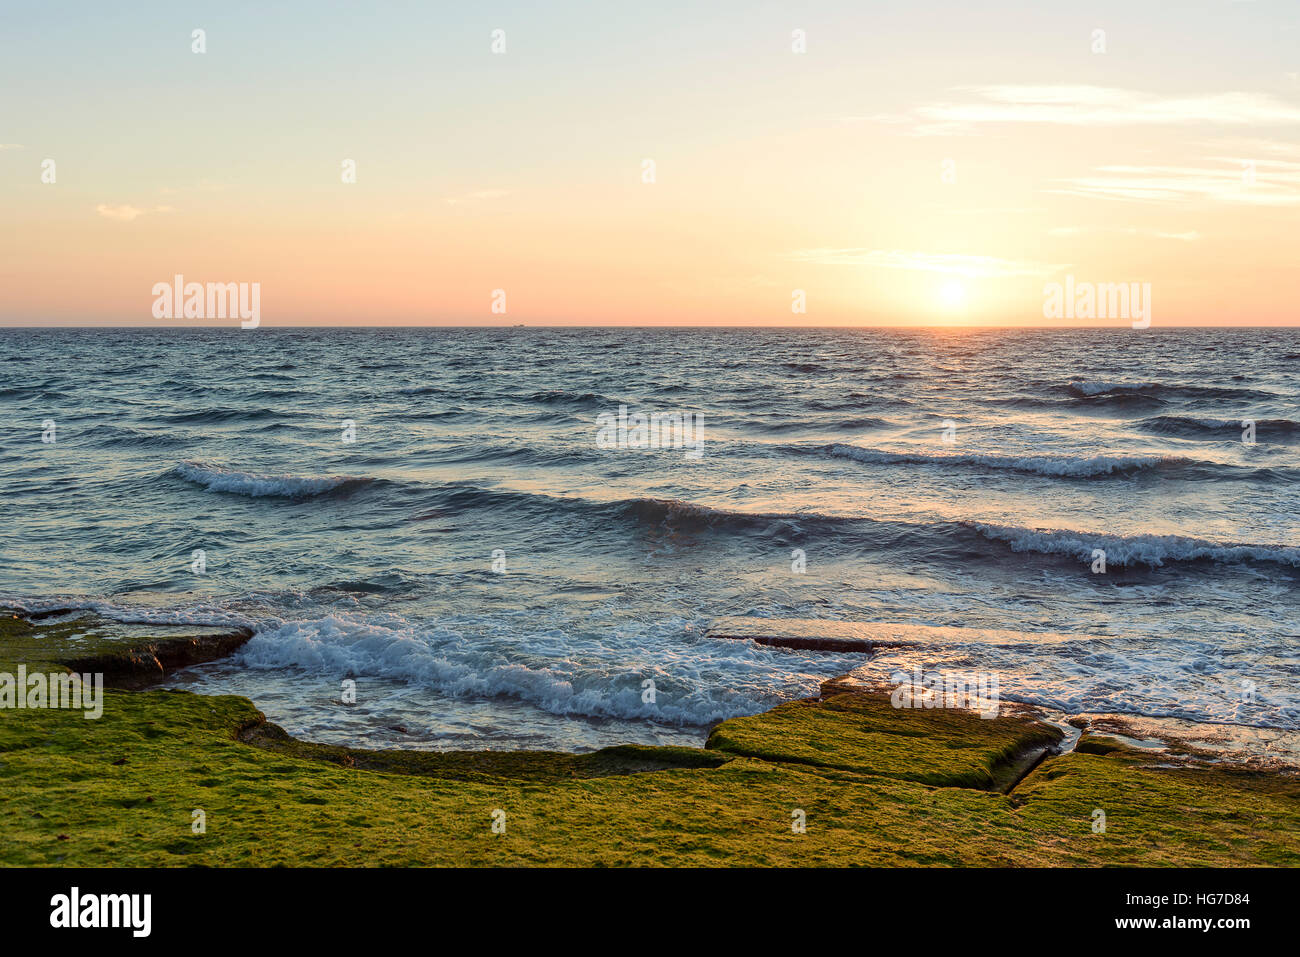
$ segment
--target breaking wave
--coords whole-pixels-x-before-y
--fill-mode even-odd
[[[1094,549],[1104,550],[1107,565],[1162,567],[1168,563],[1206,561],[1218,563],[1265,562],[1300,567],[1300,548],[1269,545],[1219,543],[1174,535],[1135,535],[1091,534],[1077,531],[1027,528],[978,523],[963,523],[991,540],[1006,542],[1014,552],[1033,552],[1070,557],[1086,563],[1092,563]]]
[[[187,481],[202,485],[211,491],[258,497],[309,497],[337,491],[352,490],[374,481],[366,477],[269,475],[250,473],[194,461],[183,461],[170,472]]]

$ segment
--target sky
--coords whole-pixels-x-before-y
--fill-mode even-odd
[[[258,283],[261,325],[611,325],[978,326],[1129,325],[1131,317],[1045,318],[1049,286],[1134,283],[1148,292],[1151,325],[1300,325],[1300,4],[1292,0],[1127,0],[1123,2],[791,2],[225,3],[55,3],[7,5],[0,47],[0,325],[230,325],[228,318],[154,319],[156,283]]]

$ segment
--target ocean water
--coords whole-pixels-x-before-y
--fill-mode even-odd
[[[0,601],[31,609],[75,604],[130,621],[247,622],[257,633],[238,656],[177,674],[174,686],[250,696],[272,720],[309,739],[374,747],[587,749],[619,742],[701,742],[711,722],[814,693],[821,680],[851,671],[873,678],[917,668],[996,673],[1002,696],[1070,712],[1099,710],[1300,729],[1300,338],[1294,330],[942,331],[740,329],[234,329],[224,330],[0,330]],[[934,646],[863,655],[798,652],[704,637],[710,619],[725,615],[877,620],[1079,634],[1067,643]],[[602,448],[598,415],[631,412],[700,414],[700,455],[683,448]],[[357,704],[340,702],[343,679],[356,681]],[[1255,444],[1242,442],[1245,419],[1255,422]],[[1094,572],[1094,549],[1105,550],[1106,572]]]

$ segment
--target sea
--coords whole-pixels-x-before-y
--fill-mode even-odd
[[[366,747],[589,750],[618,743],[700,744],[717,721],[817,693],[820,682],[845,673],[885,682],[917,670],[996,674],[1001,697],[1066,713],[1105,712],[1300,729],[1300,336],[1296,329],[274,328],[222,329],[0,329],[0,605],[32,611],[71,607],[134,623],[244,624],[256,634],[234,657],[172,674],[171,687],[250,697],[268,718],[304,739]],[[905,623],[1024,631],[1024,642],[955,641],[861,653],[802,652],[707,636],[711,620],[732,615]]]

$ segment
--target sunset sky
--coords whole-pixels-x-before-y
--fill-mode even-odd
[[[0,34],[0,325],[151,325],[152,285],[173,280],[261,283],[262,324],[1042,325],[1045,282],[1151,283],[1154,326],[1300,324],[1300,5],[1293,0],[1161,2],[660,2],[651,4],[565,3],[215,3],[52,3],[9,5]],[[494,289],[506,290],[507,314],[490,312]],[[206,30],[206,53],[191,52],[193,29]],[[793,291],[806,291],[807,313],[791,313]],[[346,159],[356,160],[356,184],[340,181]],[[55,183],[41,182],[44,160],[55,161]],[[492,52],[493,30],[505,31],[505,53]],[[794,30],[806,34],[806,53],[793,52]],[[654,161],[654,183],[643,182],[643,161]]]

